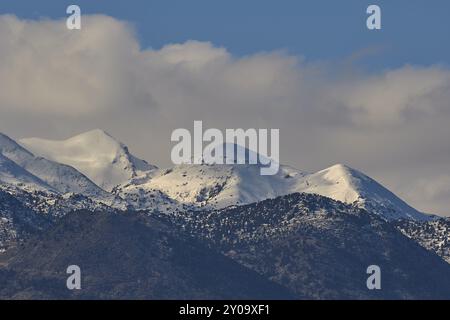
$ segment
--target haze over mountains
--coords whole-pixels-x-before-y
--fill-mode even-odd
[[[164,298],[173,297],[180,274],[188,274],[186,286],[196,285],[196,293],[185,291],[187,297],[229,297],[232,291],[225,286],[222,291],[213,293],[210,287],[196,283],[200,265],[191,270],[180,270],[179,261],[168,260],[162,251],[190,250],[189,241],[196,241],[209,248],[212,265],[221,259],[215,252],[226,257],[224,263],[232,268],[235,262],[249,270],[239,270],[242,277],[247,271],[255,286],[276,287],[281,296],[317,298],[444,298],[449,294],[450,272],[450,253],[449,220],[417,211],[374,180],[350,167],[338,164],[315,173],[308,173],[283,165],[275,176],[260,176],[260,165],[190,165],[184,164],[163,170],[133,155],[126,146],[102,130],[93,130],[63,141],[54,141],[36,138],[22,139],[18,143],[4,134],[0,136],[0,252],[6,251],[5,270],[0,269],[0,280],[6,287],[0,294],[7,297],[57,297],[74,298],[57,286],[43,291],[31,284],[42,281],[59,281],[58,267],[53,264],[79,259],[88,264],[107,264],[112,255],[116,261],[126,246],[130,261],[138,261],[141,252],[130,250],[141,240],[129,238],[134,231],[114,233],[121,220],[132,229],[145,230],[128,219],[128,211],[164,225],[147,230],[164,243],[156,248],[161,256],[147,256],[150,265],[131,263],[137,266],[112,288],[115,293],[101,292],[101,275],[91,269],[95,285],[81,297],[100,298],[130,298],[122,288],[122,280],[144,279],[144,270],[158,274],[167,267],[166,282],[154,277],[152,281],[168,288],[167,295],[155,291],[146,297],[146,284],[130,286],[136,290],[136,298]],[[367,293],[364,280],[366,264],[382,264],[392,283],[384,293]],[[84,241],[77,254],[63,253],[69,245],[65,237],[73,232],[70,223],[80,226],[78,237]],[[101,244],[111,237],[117,237],[118,245],[109,255]],[[245,291],[237,282],[233,284],[241,297],[256,297],[257,290]],[[130,269],[127,261],[123,261],[105,276],[113,279],[113,271]],[[94,256],[83,261],[82,249],[92,252]],[[166,244],[166,229],[177,238]],[[42,273],[40,264],[47,265],[54,273]],[[80,210],[94,214],[90,216],[75,214]],[[39,251],[44,255],[38,259],[29,259],[30,253],[39,257]],[[16,277],[25,272],[27,276],[21,280]],[[222,279],[227,277],[227,270],[223,270]],[[94,231],[98,239],[90,239]],[[141,241],[149,242],[145,235]]]

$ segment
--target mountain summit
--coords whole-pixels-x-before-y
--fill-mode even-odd
[[[56,191],[60,193],[68,193],[70,192],[82,194],[89,197],[104,197],[108,194],[100,188],[87,177],[69,165],[57,162],[35,155],[4,134],[0,134],[0,153],[6,158],[11,161],[16,165],[23,169],[19,171],[17,168],[11,171],[13,163],[9,163],[8,168],[10,176],[9,181],[15,180],[18,181],[25,177],[24,170],[28,172],[28,176],[27,180],[33,180],[37,190],[43,188],[43,181],[51,191]],[[31,176],[37,177],[39,179],[31,179]],[[2,170],[2,174],[6,174],[5,171]],[[10,175],[14,172],[15,176]]]
[[[37,138],[28,138],[20,140],[20,144],[37,155],[44,157],[48,159],[69,165],[75,168],[87,176],[99,186],[110,192],[114,187],[140,175],[156,168],[145,161],[137,158],[131,154],[126,146],[104,131],[99,129],[80,134],[69,139],[60,141]]]
[[[359,171],[342,164],[337,164],[330,167],[312,174],[305,176],[296,187],[296,191],[322,195],[348,204],[355,204],[390,220],[404,219],[423,220],[429,220],[430,216],[423,214],[410,206],[390,191],[373,179],[364,174]]]

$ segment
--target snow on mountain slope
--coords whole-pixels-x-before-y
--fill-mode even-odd
[[[300,173],[287,167],[282,167],[277,175],[271,176],[260,176],[260,165],[179,165],[167,170],[158,170],[146,179],[138,179],[118,188],[119,195],[127,199],[137,194],[143,195],[143,191],[154,191],[164,194],[179,203],[196,207],[203,207],[222,208],[232,205],[246,204],[272,198],[288,193],[293,184],[289,181],[291,176],[300,175]],[[145,209],[145,205],[140,209]]]
[[[356,170],[339,164],[312,174],[307,174],[286,166],[280,166],[279,172],[272,176],[262,176],[260,171],[261,165],[241,165],[237,164],[221,165],[179,165],[167,170],[159,169],[131,155],[127,147],[102,130],[93,130],[63,141],[56,141],[34,138],[20,140],[21,144],[36,154],[75,167],[103,188],[125,199],[138,209],[169,209],[178,205],[199,208],[223,208],[228,206],[246,204],[298,192],[313,193],[328,197],[349,204],[354,204],[367,209],[389,220],[401,219],[428,220],[433,218],[414,209],[374,180]],[[252,152],[247,150],[246,157]]]
[[[365,208],[389,220],[393,220],[402,218],[418,220],[428,220],[432,218],[417,211],[372,179],[357,171],[343,165],[336,165],[313,174],[307,174],[286,166],[280,166],[279,172],[273,176],[260,176],[260,165],[179,165],[169,169],[156,171],[150,176],[145,179],[137,179],[117,189],[118,194],[125,199],[139,199],[139,209],[145,209],[149,204],[141,198],[152,197],[151,206],[155,205],[154,198],[159,196],[155,193],[163,194],[181,204],[188,205],[199,208],[224,208],[229,206],[247,204],[298,192],[318,194],[335,200]]]
[[[346,203],[352,203],[358,200],[359,196],[358,190],[359,186],[353,174],[357,172],[343,165],[338,164],[331,167],[309,175],[298,182],[300,182],[296,187],[297,190],[302,192],[318,194]]]
[[[0,152],[0,184],[5,185],[22,188],[29,191],[39,190],[44,191],[53,189],[50,186],[37,177],[33,175],[18,165],[14,162],[4,156]]]
[[[4,134],[0,134],[0,153],[7,158],[44,182],[55,190],[61,193],[77,193],[96,198],[107,198],[111,196],[95,184],[85,176],[70,166],[51,161],[41,157],[37,157]]]
[[[102,130],[96,129],[62,141],[49,140],[37,138],[20,139],[20,144],[27,148],[35,154],[57,162],[69,165],[81,172],[105,190],[110,191],[116,186],[156,168],[155,167],[129,153],[128,148],[124,145]]]
[[[309,193],[313,193],[328,197],[342,202],[350,204],[354,203],[370,211],[385,217],[389,220],[403,219],[424,220],[429,220],[433,218],[416,210],[407,204],[390,191],[374,180],[360,172],[342,164],[338,164],[315,173],[308,175],[301,179],[295,188],[296,191]]]
[[[434,252],[450,264],[450,218],[437,218],[432,221],[423,221],[403,220],[395,221],[396,226],[403,234],[419,243],[423,247]]]

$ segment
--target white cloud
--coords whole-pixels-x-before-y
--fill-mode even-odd
[[[67,30],[64,20],[25,21],[12,16],[0,16],[0,130],[17,137],[30,135],[60,138],[100,126],[117,136],[149,161],[169,166],[171,130],[181,127],[192,127],[194,120],[202,120],[206,126],[221,128],[279,128],[281,137],[281,161],[308,170],[315,170],[334,163],[343,162],[361,169],[384,183],[394,186],[394,191],[416,204],[422,190],[411,191],[404,184],[393,182],[391,172],[397,172],[396,181],[404,182],[425,181],[431,176],[439,176],[443,167],[448,169],[450,125],[450,70],[442,66],[409,66],[372,73],[363,73],[348,69],[342,70],[330,63],[311,62],[284,52],[263,52],[243,57],[234,56],[224,48],[208,42],[189,41],[181,44],[169,44],[160,49],[141,48],[132,28],[126,23],[108,16],[83,16],[82,30]],[[445,200],[441,197],[435,197],[443,209]],[[430,204],[423,199],[421,209]],[[450,215],[450,208],[442,212]]]
[[[136,76],[137,60],[140,54],[138,45],[130,29],[126,24],[104,16],[85,17],[83,21],[84,27],[81,31],[68,31],[63,21],[22,21],[13,16],[0,16],[0,38],[2,42],[0,49],[0,87],[0,100],[2,107],[21,112],[44,113],[68,115],[77,117],[81,115],[116,107],[120,103],[140,104],[148,102],[147,90]]]
[[[450,71],[435,66],[426,68],[420,67],[406,66],[400,69],[390,70],[378,75],[360,79],[355,83],[349,83],[337,87],[338,99],[349,108],[351,118],[356,124],[365,125],[402,124],[410,114],[435,115],[442,104],[450,102]]]
[[[447,173],[442,173],[441,175],[433,176],[423,179],[423,178],[416,181],[407,189],[407,196],[415,199],[414,202],[424,210],[428,210],[428,212],[441,214],[442,213],[449,213],[449,206],[448,199],[450,199],[450,175]]]

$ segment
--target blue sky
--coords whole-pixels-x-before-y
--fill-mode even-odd
[[[269,51],[279,49],[287,50],[291,54],[304,56],[307,60],[342,60],[358,54],[361,66],[370,69],[390,68],[408,64],[428,65],[438,63],[449,64],[450,60],[450,2],[446,0],[396,0],[384,1],[344,0],[340,1],[320,0],[293,1],[233,0],[222,1],[200,0],[183,1],[179,0],[152,1],[144,0],[112,1],[99,0],[57,1],[44,0],[40,1],[2,0],[0,7],[0,13],[12,13],[22,18],[37,19],[43,17],[56,18],[65,16],[65,8],[70,4],[79,4],[83,13],[102,13],[133,23],[140,41],[143,47],[159,48],[168,43],[180,43],[190,39],[210,41],[217,46],[223,46],[234,55],[240,56],[262,51]],[[365,10],[369,4],[379,4],[382,9],[383,30],[374,32],[368,31],[365,27]]]

